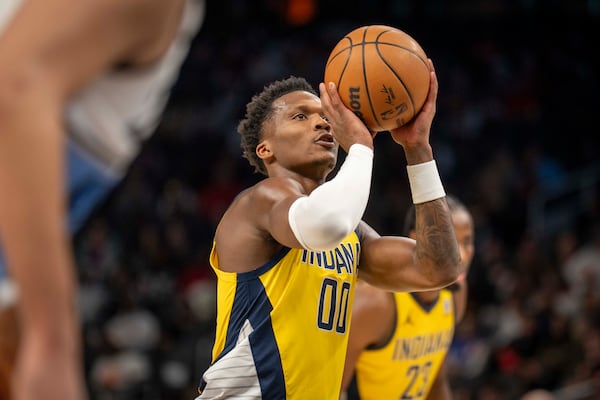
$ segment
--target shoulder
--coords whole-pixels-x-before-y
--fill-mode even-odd
[[[262,180],[250,187],[240,192],[234,199],[223,217],[224,221],[231,215],[236,221],[246,220],[251,221],[257,218],[261,218],[266,214],[279,202],[292,196],[297,197],[303,195],[303,190],[300,184],[292,179],[274,177],[274,178],[269,177]]]
[[[289,197],[290,195],[297,196],[306,195],[300,183],[290,178],[274,177],[268,177],[239,194],[242,198],[246,198],[251,201],[275,202],[283,198]]]

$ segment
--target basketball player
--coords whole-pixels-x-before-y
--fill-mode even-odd
[[[292,77],[269,85],[248,104],[246,116],[239,126],[245,158],[267,178],[239,194],[224,214],[217,229],[210,260],[218,279],[218,300],[216,336],[211,365],[203,375],[198,399],[230,398],[275,399],[337,399],[340,391],[354,288],[358,271],[365,281],[389,290],[421,290],[441,288],[455,281],[458,275],[459,253],[443,187],[434,161],[429,139],[438,87],[431,63],[431,84],[426,104],[413,122],[390,133],[405,150],[416,209],[417,241],[402,237],[381,237],[361,219],[369,196],[373,156],[373,137],[361,120],[343,104],[334,85],[320,85],[320,98],[304,78]],[[338,145],[348,154],[335,178],[325,181],[337,161]]]
[[[19,400],[40,399],[80,400],[85,398],[81,366],[79,327],[75,301],[76,287],[69,232],[74,233],[97,204],[122,177],[145,139],[154,131],[189,47],[190,41],[200,25],[204,8],[203,2],[195,0],[94,0],[82,2],[65,0],[1,0],[0,5],[0,192],[0,233],[3,257],[13,284],[2,283],[4,310],[17,300],[21,333],[12,398]]]
[[[452,398],[450,389],[443,366],[445,357],[453,338],[455,325],[462,319],[466,308],[467,291],[465,277],[474,255],[474,228],[471,214],[463,204],[453,196],[446,196],[461,254],[462,272],[457,282],[446,289],[415,293],[383,291],[361,281],[356,289],[342,389],[347,390],[354,376],[359,399],[415,399],[448,400]],[[405,233],[416,239],[415,210],[411,208],[406,216]],[[355,399],[357,394],[349,390],[348,399]]]

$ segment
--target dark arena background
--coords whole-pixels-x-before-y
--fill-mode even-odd
[[[470,294],[467,315],[457,329],[447,364],[455,400],[520,399],[527,393],[537,399],[600,399],[600,131],[598,124],[600,0],[441,1],[327,0],[208,0],[207,17],[171,98],[164,120],[120,186],[74,240],[81,285],[81,311],[85,329],[86,373],[93,400],[192,400],[195,396],[197,383],[209,363],[215,323],[215,278],[207,262],[212,236],[223,211],[238,192],[260,179],[242,157],[236,126],[250,97],[272,81],[294,75],[305,77],[316,87],[321,80],[329,52],[344,34],[359,26],[373,24],[393,25],[417,39],[434,63],[440,84],[437,115],[431,133],[434,152],[447,192],[461,198],[475,216],[477,253],[468,278]],[[405,213],[411,201],[402,149],[383,133],[376,138],[374,181],[365,220],[383,234],[400,234]]]

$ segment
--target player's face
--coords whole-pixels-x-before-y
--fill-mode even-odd
[[[467,269],[471,264],[474,254],[474,229],[471,215],[465,209],[458,209],[452,212],[452,218],[461,257],[461,266],[463,270]]]
[[[286,168],[293,170],[303,170],[307,167],[324,168],[329,172],[335,165],[337,157],[338,145],[331,132],[331,128],[323,113],[320,99],[311,93],[302,91],[298,91],[286,94],[273,102],[273,115],[265,125],[265,131],[264,140],[268,142],[277,162]]]

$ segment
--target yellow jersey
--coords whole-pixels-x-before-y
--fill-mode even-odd
[[[348,333],[361,244],[356,232],[352,232],[334,250],[318,252],[297,248],[284,248],[266,264],[253,271],[244,273],[231,273],[220,270],[218,257],[213,243],[210,262],[217,276],[217,325],[211,365],[203,375],[198,399],[231,398],[282,400],[333,400],[339,397],[348,339]]]
[[[396,310],[396,327],[390,339],[384,346],[368,349],[362,352],[356,364],[355,375],[358,392],[361,400],[383,400],[392,399],[411,400],[426,399],[453,339],[455,324],[453,294],[448,290],[442,290],[437,300],[429,305],[424,304],[412,293],[394,293]]]

